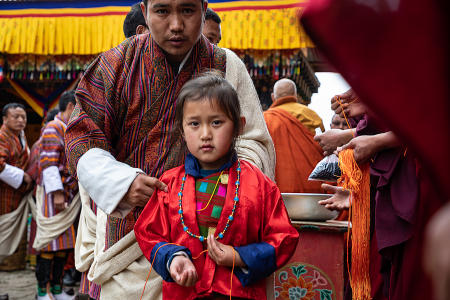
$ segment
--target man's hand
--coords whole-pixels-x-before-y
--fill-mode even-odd
[[[30,175],[28,173],[24,172],[23,179],[24,184],[25,182],[25,191],[27,191],[31,190],[32,187],[34,182]]]
[[[238,252],[234,250],[232,246],[225,245],[217,241],[212,234],[207,237],[207,244],[208,254],[215,263],[220,266],[224,266],[233,267],[233,256],[235,257],[235,261],[234,265],[238,267],[246,267],[245,263],[242,260]]]
[[[327,184],[322,184],[321,187],[328,192],[331,192],[335,194],[330,197],[330,198],[324,200],[320,200],[318,203],[325,206],[326,209],[341,211],[349,209],[350,205],[350,193],[348,190],[344,190],[342,187],[338,187]]]
[[[331,100],[331,109],[337,114],[344,118],[344,111],[346,117],[349,118],[356,117],[364,114],[368,111],[365,105],[361,103],[360,99],[352,89],[351,89],[346,92],[342,94],[334,96]]]
[[[359,165],[365,162],[374,157],[376,153],[380,151],[380,143],[377,142],[379,136],[375,135],[370,136],[368,135],[363,135],[357,137],[353,139],[348,143],[341,147],[337,148],[337,153],[338,153],[346,149],[354,149],[354,159]]]
[[[137,206],[144,207],[152,195],[155,189],[159,189],[163,191],[167,192],[167,186],[162,182],[157,179],[158,178],[148,176],[144,174],[139,174],[132,183],[128,191],[124,196],[124,200],[133,208]]]
[[[63,211],[66,207],[64,192],[60,190],[59,190],[52,193],[53,195],[53,201],[54,209],[59,212],[59,211]]]
[[[352,139],[353,135],[352,133],[353,129],[342,130],[338,129],[329,129],[325,133],[317,135],[314,138],[315,141],[317,141],[324,151],[324,155],[327,156],[333,153],[338,147],[343,145],[347,143]]]
[[[169,268],[170,274],[172,278],[175,282],[181,286],[189,287],[194,286],[198,279],[198,275],[194,265],[190,259],[182,255],[174,257],[171,263]]]

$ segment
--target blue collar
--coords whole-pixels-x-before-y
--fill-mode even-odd
[[[218,169],[216,170],[202,170],[198,161],[191,153],[187,154],[185,160],[185,170],[186,174],[193,176],[195,178],[202,178],[210,175],[230,168],[237,160],[237,155],[235,151],[233,151],[233,152],[230,159]]]

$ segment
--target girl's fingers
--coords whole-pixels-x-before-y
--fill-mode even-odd
[[[217,244],[217,243],[212,235],[209,236],[210,240],[211,247],[209,251],[214,256],[216,263],[217,261],[217,260],[220,256],[220,250]]]
[[[191,269],[190,271],[189,269],[189,275],[188,286],[194,286],[197,280],[196,271]]]

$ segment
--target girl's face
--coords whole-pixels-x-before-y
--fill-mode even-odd
[[[198,160],[202,169],[207,169],[212,170],[220,168],[226,162],[227,158],[226,154],[228,153],[233,142],[234,125],[232,121],[220,107],[215,100],[202,99],[204,100],[188,101],[184,104],[183,111],[183,120],[182,125],[183,131],[183,135],[190,153],[195,156]]]

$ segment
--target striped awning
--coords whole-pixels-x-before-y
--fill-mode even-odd
[[[100,53],[114,47],[124,40],[123,27],[123,21],[130,8],[138,0],[106,1],[81,1],[42,1],[0,2],[0,52],[14,54],[58,55],[66,54],[87,55]],[[288,49],[294,49],[314,47],[298,23],[298,17],[308,0],[299,0],[230,1],[212,0],[208,5],[219,14],[222,19],[222,40],[220,46],[233,49],[253,49],[257,50]]]

